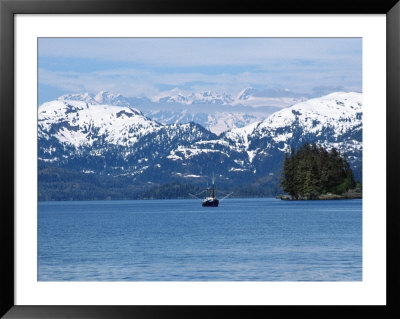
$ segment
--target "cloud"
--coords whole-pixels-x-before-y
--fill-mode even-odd
[[[281,88],[288,88],[293,91],[306,92],[316,91],[315,84],[326,87],[332,87],[336,86],[345,87],[351,90],[360,90],[360,82],[350,76],[346,77],[338,70],[331,71],[328,75],[324,70],[309,71],[290,67],[286,72],[271,71],[254,73],[250,72],[244,72],[237,74],[222,73],[218,74],[188,73],[161,73],[128,69],[120,69],[91,72],[56,72],[44,69],[39,69],[39,84],[49,85],[70,92],[89,92],[94,93],[100,90],[107,90],[121,93],[127,96],[151,96],[160,92],[166,87],[176,87],[188,91],[201,91],[208,90],[220,92],[235,93],[248,86],[268,88],[274,87]]]
[[[39,40],[39,85],[46,85],[46,89],[53,87],[66,92],[87,92],[94,93],[100,90],[107,90],[117,92],[127,96],[154,96],[165,90],[175,87],[187,91],[201,91],[208,90],[235,94],[245,87],[290,89],[295,92],[317,93],[317,86],[326,88],[343,87],[348,90],[361,91],[361,39],[320,39],[301,38],[297,39],[271,38],[156,38],[108,39],[44,38]]]
[[[121,38],[40,38],[39,43],[39,57],[94,59],[98,60],[120,62],[133,62],[153,66],[196,66],[219,65],[246,65],[251,64],[262,65],[277,61],[287,61],[299,59],[314,61],[341,61],[356,57],[361,58],[361,39],[331,38]]]

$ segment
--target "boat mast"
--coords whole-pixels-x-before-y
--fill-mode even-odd
[[[214,175],[213,173],[212,184],[212,195],[211,193],[212,196],[210,197],[215,198],[215,190],[214,186],[215,188],[214,184],[215,180]]]

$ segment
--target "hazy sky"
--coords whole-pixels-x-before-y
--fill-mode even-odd
[[[356,38],[39,38],[39,103],[52,100],[63,94],[84,92],[95,93],[101,90],[105,90],[129,96],[154,96],[162,92],[177,88],[185,92],[212,91],[236,94],[242,89],[249,86],[262,89],[275,88],[310,94],[341,90],[362,92],[362,38]]]

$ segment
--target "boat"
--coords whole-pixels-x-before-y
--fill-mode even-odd
[[[215,196],[215,187],[214,178],[213,176],[212,182],[212,186],[207,188],[206,191],[206,196],[203,201],[202,204],[203,207],[218,207],[219,203],[219,201]]]
[[[218,192],[223,194],[224,195],[226,195],[221,199],[220,200],[215,197],[216,190],[215,189],[215,180],[214,175],[212,179],[212,183],[211,187],[208,187],[200,192],[196,194],[193,194],[189,193],[190,196],[196,199],[201,200],[202,200],[202,206],[205,207],[218,207],[220,201],[224,200],[226,198],[232,194],[234,193],[232,192],[228,194],[225,194],[223,192],[219,191]],[[198,197],[197,196],[205,192],[206,192],[206,198],[202,199]]]

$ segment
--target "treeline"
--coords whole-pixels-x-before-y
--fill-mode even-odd
[[[180,183],[172,181],[171,183],[160,185],[154,185],[135,182],[132,177],[126,176],[115,177],[106,175],[88,174],[73,170],[55,167],[39,168],[38,177],[38,197],[39,201],[98,200],[125,200],[148,199],[171,199],[190,198],[190,193],[199,193],[200,186],[187,183]]]
[[[340,154],[334,147],[329,152],[322,147],[306,143],[296,152],[292,149],[290,154],[286,154],[283,163],[281,186],[284,191],[292,196],[293,199],[316,199],[319,195],[330,193],[340,195],[352,188],[356,186],[353,173],[345,157]]]
[[[199,198],[205,195],[200,193],[204,189],[206,185],[199,183],[198,184],[175,181],[160,185],[135,182],[133,178],[129,176],[123,176],[115,177],[106,175],[92,174],[88,174],[74,170],[51,166],[45,166],[41,165],[38,171],[38,201],[45,201],[93,200],[126,200],[149,199],[175,199],[194,198],[189,194],[198,194]],[[232,187],[223,187],[217,184],[217,194],[220,198],[224,196],[223,194],[233,192],[230,197],[270,197],[279,194],[280,190],[276,183],[272,186],[267,186],[264,184],[243,184]]]
[[[142,192],[136,199],[180,199],[191,198],[190,194],[194,194],[198,193],[203,189],[198,185],[183,183],[174,182],[165,184],[154,186]]]
[[[105,175],[91,174],[87,174],[78,171],[56,167],[39,167],[38,176],[38,201],[45,201],[92,200],[109,200],[136,199],[140,193],[144,191],[144,187],[133,183],[132,178],[126,177],[114,177]]]

